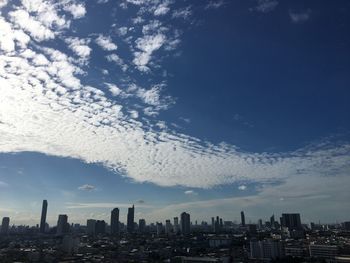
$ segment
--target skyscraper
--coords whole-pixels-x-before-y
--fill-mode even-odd
[[[48,204],[47,200],[43,200],[42,207],[41,217],[40,226],[40,233],[45,233],[46,222],[47,210]]]
[[[300,214],[296,213],[293,213],[289,214],[283,213],[281,219],[281,223],[282,227],[287,227],[289,231],[294,230],[302,230],[301,220],[300,218]]]
[[[127,221],[127,232],[129,233],[133,233],[134,231],[134,204],[132,207],[128,208]]]
[[[178,233],[179,231],[179,224],[178,217],[174,217],[174,233]]]
[[[57,229],[57,235],[62,235],[69,232],[68,216],[64,214],[62,214],[58,216]]]
[[[275,218],[273,214],[270,218],[270,220],[271,228],[275,228]]]
[[[92,219],[88,219],[87,222],[87,234],[90,235],[95,235],[95,230],[96,220]]]
[[[1,229],[1,233],[4,234],[8,234],[9,229],[9,225],[10,219],[9,217],[3,217],[2,222]]]
[[[111,212],[111,234],[115,236],[118,236],[119,234],[119,210],[118,208],[114,208]]]
[[[245,215],[243,211],[241,211],[241,225],[244,226],[245,226]]]
[[[183,235],[189,235],[190,233],[190,214],[189,214],[185,212],[184,211],[181,215],[181,231]]]

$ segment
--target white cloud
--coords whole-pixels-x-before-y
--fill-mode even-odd
[[[268,13],[272,11],[277,7],[278,3],[278,1],[276,0],[258,0],[257,3],[257,5],[253,10],[264,13]]]
[[[213,0],[209,1],[205,7],[205,9],[217,9],[224,5],[226,3],[222,0]]]
[[[191,196],[195,195],[198,195],[198,193],[192,190],[188,190],[183,193],[186,195],[193,195]]]
[[[92,191],[96,189],[96,187],[92,185],[86,184],[83,185],[78,187],[79,190],[88,191]]]
[[[140,71],[148,71],[149,69],[147,66],[152,57],[153,52],[154,52],[160,48],[164,43],[166,39],[165,35],[161,34],[156,34],[154,35],[147,35],[141,38],[139,38],[135,41],[137,49],[141,50],[134,53],[134,58],[133,62],[137,67]]]
[[[0,152],[5,153],[11,152],[34,151],[56,156],[76,158],[88,163],[99,163],[137,182],[149,182],[164,186],[180,185],[205,188],[245,181],[259,182],[288,180],[289,178],[309,176],[342,176],[348,173],[350,160],[350,145],[346,143],[339,145],[319,145],[285,153],[258,153],[241,151],[233,145],[213,144],[166,128],[166,123],[149,117],[157,115],[161,109],[166,109],[172,100],[161,94],[163,85],[152,85],[148,88],[132,85],[124,92],[112,99],[103,81],[92,86],[86,77],[83,82],[80,78],[88,73],[86,68],[61,50],[53,49],[50,41],[58,33],[38,18],[40,11],[33,5],[29,5],[25,8],[37,10],[37,17],[30,15],[26,10],[19,8],[10,12],[11,24],[3,20],[0,22],[3,29],[1,41],[0,68]],[[141,71],[148,67],[155,51],[161,48],[166,41],[166,36],[160,33],[156,33],[138,38],[135,43],[137,48],[133,62]],[[123,62],[115,53],[106,58],[117,63]],[[124,89],[131,82],[128,78],[122,85]],[[32,38],[27,40],[23,31],[27,32]],[[138,119],[138,112],[146,114]],[[18,31],[15,35],[14,28]],[[118,92],[114,87],[113,92]]]
[[[7,5],[8,1],[6,0],[0,0],[0,8],[1,8]]]
[[[242,191],[243,191],[247,189],[248,188],[244,185],[241,185],[237,188]]]
[[[157,6],[155,10],[154,9],[154,14],[155,16],[159,16],[164,15],[168,13],[170,9],[168,5],[170,4],[168,2],[164,2]]]
[[[91,49],[88,45],[88,43],[91,41],[88,39],[80,39],[76,37],[68,37],[70,38],[66,38],[65,42],[67,43],[69,47],[75,54],[84,59],[88,59],[90,55],[91,51]]]
[[[46,40],[53,39],[55,36],[54,32],[50,29],[31,16],[29,14],[27,11],[19,9],[20,10],[13,11],[9,13],[11,20],[25,31],[29,33],[35,40],[40,41]]]
[[[119,89],[116,85],[109,83],[105,83],[109,89],[109,90],[113,96],[117,96],[122,92],[120,88]]]
[[[306,22],[310,17],[310,12],[308,9],[307,11],[299,12],[289,12],[289,15],[292,22],[298,24]]]
[[[112,51],[117,49],[117,45],[113,43],[111,38],[108,36],[103,36],[101,33],[96,39],[96,43],[103,49],[107,51]]]
[[[64,9],[72,14],[72,15],[74,19],[78,19],[84,17],[86,13],[86,10],[84,5],[82,4],[67,4]]]
[[[175,10],[172,15],[173,18],[179,18],[188,19],[192,14],[191,8],[189,5],[188,7],[180,9]]]
[[[107,55],[106,58],[108,61],[116,63],[117,65],[121,67],[121,68],[124,72],[128,69],[128,65],[126,65],[122,59],[116,54],[109,54],[111,55]]]

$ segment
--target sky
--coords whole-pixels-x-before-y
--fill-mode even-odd
[[[350,208],[350,73],[350,15],[350,2],[345,0],[334,1],[224,0],[193,1],[185,0],[97,0],[89,1],[67,0],[0,0],[0,217],[10,216],[12,224],[39,224],[42,199],[48,199],[48,223],[55,226],[58,214],[67,214],[71,223],[85,223],[88,218],[109,220],[110,212],[114,207],[120,207],[122,223],[126,221],[127,207],[135,204],[135,219],[145,218],[147,222],[163,221],[188,211],[192,221],[209,221],[218,214],[225,220],[239,221],[240,211],[245,211],[247,223],[286,212],[299,212],[304,223],[312,221],[329,223],[349,220]]]

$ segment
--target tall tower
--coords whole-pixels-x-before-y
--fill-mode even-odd
[[[111,234],[114,236],[118,236],[119,234],[119,210],[118,208],[114,208],[111,212]]]
[[[245,215],[243,211],[241,211],[241,225],[244,226],[245,226]]]
[[[9,229],[9,225],[10,219],[9,217],[3,217],[2,222],[1,229],[1,233],[4,234],[8,234]]]
[[[133,233],[134,231],[134,204],[132,207],[128,208],[127,221],[127,232],[129,233]]]
[[[48,203],[47,200],[43,200],[42,207],[41,217],[40,226],[40,233],[45,233],[46,220],[47,212]]]
[[[68,233],[69,231],[68,216],[64,214],[62,214],[58,216],[57,229],[57,235],[62,235]]]
[[[190,233],[190,214],[189,214],[185,212],[184,211],[181,215],[181,231],[183,235],[189,235]]]

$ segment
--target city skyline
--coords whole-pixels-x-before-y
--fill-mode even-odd
[[[329,4],[318,1],[249,0],[245,1],[208,0],[204,1],[140,0],[55,1],[51,0],[0,0],[0,218],[7,217],[16,225],[56,224],[58,215],[68,215],[71,221],[81,223],[90,218],[110,223],[111,209],[118,207],[121,220],[125,221],[129,212],[131,223],[143,218],[148,222],[177,218],[186,210],[193,220],[208,221],[215,215],[240,222],[243,210],[246,223],[284,213],[302,213],[303,220],[329,223],[347,221],[350,213],[350,103],[350,58],[349,47],[350,3],[344,0]],[[137,210],[129,209],[134,203]],[[47,205],[40,200],[50,200]]]
[[[172,227],[179,227],[179,229],[187,229],[184,231],[187,235],[190,231],[190,226],[195,222],[197,226],[197,222],[209,224],[215,229],[221,225],[222,226],[224,221],[231,222],[237,225],[244,227],[248,226],[252,224],[258,226],[263,223],[267,222],[273,227],[276,222],[281,225],[295,230],[300,230],[303,224],[307,225],[315,223],[321,224],[320,220],[314,220],[309,222],[303,221],[302,222],[300,213],[292,212],[282,212],[279,220],[275,221],[275,214],[272,214],[271,217],[261,217],[257,220],[249,220],[247,224],[244,210],[240,212],[240,221],[230,218],[223,218],[219,215],[214,215],[208,216],[207,220],[190,219],[190,211],[182,212],[177,216],[167,218],[163,220],[157,219],[153,221],[143,218],[135,219],[135,206],[133,203],[132,207],[128,207],[125,216],[125,221],[122,220],[119,207],[115,207],[109,211],[110,213],[109,218],[91,218],[95,216],[93,215],[78,222],[69,222],[69,215],[65,214],[58,214],[57,224],[48,225],[51,229],[55,225],[59,228],[58,233],[65,233],[66,224],[70,225],[77,224],[86,225],[89,229],[89,221],[93,221],[93,224],[103,221],[105,224],[110,226],[110,234],[112,235],[118,236],[120,232],[120,224],[125,224],[125,231],[130,234],[138,231],[142,232],[140,225],[146,225],[146,222],[150,224],[165,222],[165,226],[168,221],[172,223]],[[39,223],[31,225],[28,225],[32,227],[37,226],[40,233],[44,233],[48,231],[46,224],[49,224],[46,221],[48,202],[47,200],[43,200],[42,204],[42,209]],[[2,222],[6,222],[7,230],[9,227],[10,217],[6,216],[2,218]],[[321,222],[324,224],[338,224],[343,222],[333,222],[329,223]],[[138,230],[134,229],[136,223]],[[16,224],[20,226],[24,224]]]

